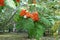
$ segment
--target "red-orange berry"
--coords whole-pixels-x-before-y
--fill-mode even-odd
[[[31,17],[34,21],[38,21],[39,20],[38,13],[39,12],[33,12],[31,16]]]
[[[21,0],[17,0],[15,1],[19,3],[20,1]]]
[[[5,4],[4,5],[4,0],[0,0],[0,6],[4,6]]]
[[[26,10],[24,9],[20,12],[20,16],[22,16],[26,15]]]
[[[26,16],[29,18],[31,16],[30,12],[26,12]]]

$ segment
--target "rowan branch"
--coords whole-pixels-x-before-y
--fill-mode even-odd
[[[8,22],[9,23],[16,13],[18,9],[18,7],[15,9],[14,10],[12,13],[12,16],[9,18],[7,22],[2,25],[3,26],[7,26]]]

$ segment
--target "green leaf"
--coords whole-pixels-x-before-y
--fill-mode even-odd
[[[51,24],[49,20],[44,17],[40,17],[42,18],[40,19],[42,23],[46,25],[47,26],[51,26]]]
[[[25,29],[29,30],[33,28],[34,26],[33,20],[29,18],[29,19],[20,18],[19,23],[20,27],[19,25],[19,29],[21,26],[24,30]],[[18,27],[18,26],[17,25],[17,27]]]
[[[22,21],[24,29],[27,29],[28,30],[33,28],[34,26],[33,20],[29,18],[30,19],[26,19]]]

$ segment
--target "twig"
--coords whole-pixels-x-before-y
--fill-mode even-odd
[[[7,25],[14,16],[16,13],[19,7],[15,7],[17,8],[13,10],[15,11],[12,12],[12,15],[5,24],[1,25],[3,26],[7,26]]]

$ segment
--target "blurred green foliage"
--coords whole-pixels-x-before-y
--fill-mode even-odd
[[[11,2],[10,2],[7,0],[5,2],[6,5],[4,7],[0,7],[0,26],[1,28],[8,28],[9,27],[14,28],[10,26],[13,25],[13,22],[16,23],[16,28],[17,30],[23,29],[28,31],[28,35],[29,35],[29,37],[39,38],[40,37],[43,36],[43,33],[45,32],[45,29],[50,28],[54,25],[56,20],[60,20],[59,17],[56,16],[60,16],[60,1],[59,0],[36,0],[37,2],[35,5],[32,4],[32,0],[28,0],[28,4],[24,4],[24,3],[22,3],[22,1],[20,3],[24,4],[22,7],[20,6],[20,8],[17,11],[13,17],[12,20],[10,20],[10,22],[8,23],[8,27],[7,26],[5,26],[5,23],[8,21],[9,18],[12,16],[12,12],[13,12],[13,10],[15,10],[17,6],[19,6],[18,4],[16,4],[16,1],[15,0],[13,1],[13,0],[11,0]],[[39,14],[39,18],[40,18],[39,22],[35,22],[32,19],[29,18],[28,19],[25,19],[19,15],[21,10],[22,10],[22,8],[24,8],[27,9],[30,12],[38,11]],[[29,6],[29,9],[27,7],[25,7],[27,5]],[[12,3],[10,4],[10,3]],[[18,5],[16,6],[16,5]],[[12,24],[10,25],[10,24]]]

